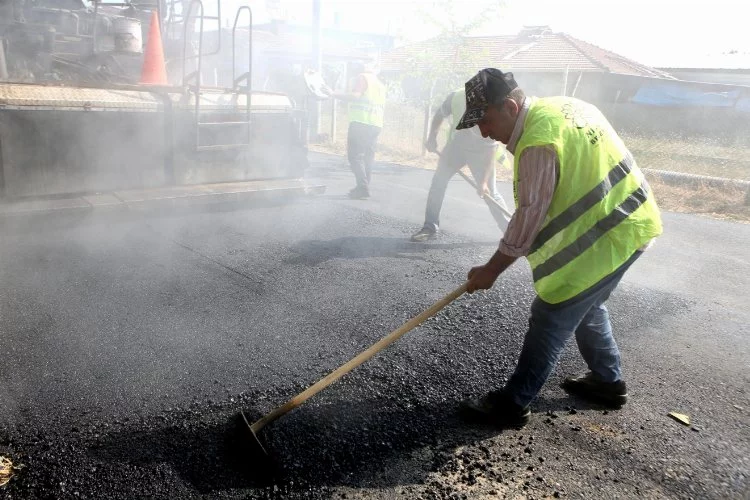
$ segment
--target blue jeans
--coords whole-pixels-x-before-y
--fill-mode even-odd
[[[608,311],[604,304],[627,270],[643,252],[638,251],[615,271],[584,292],[560,304],[549,304],[537,297],[532,304],[529,325],[516,369],[503,390],[518,404],[526,408],[536,396],[556,365],[568,340],[574,333],[578,348],[590,371],[603,382],[614,382],[621,379],[620,354],[612,332]]]

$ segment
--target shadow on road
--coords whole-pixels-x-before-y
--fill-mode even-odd
[[[309,240],[303,241],[291,247],[290,251],[297,256],[285,259],[285,264],[299,264],[311,266],[315,266],[332,259],[357,259],[377,257],[384,257],[426,261],[424,254],[429,251],[450,250],[496,246],[497,242],[436,243],[438,242],[420,243],[411,242],[408,238],[363,237],[344,237],[331,240]]]
[[[181,479],[202,494],[214,494],[231,490],[245,490],[264,496],[265,492],[296,497],[316,490],[319,495],[332,487],[347,486],[355,488],[386,487],[423,482],[430,471],[440,470],[454,455],[455,448],[497,435],[499,431],[490,427],[470,426],[460,420],[454,403],[396,408],[393,400],[370,400],[298,409],[260,432],[274,460],[274,469],[248,452],[244,457],[235,419],[228,417],[225,424],[206,425],[200,422],[200,416],[194,416],[181,423],[151,430],[133,429],[114,433],[101,445],[91,449],[89,454],[117,469],[117,463],[149,470],[149,475],[163,475],[163,466],[168,465]],[[404,463],[403,467],[384,467],[395,462]],[[386,470],[400,470],[396,475]]]
[[[279,194],[264,196],[260,193],[256,198],[237,201],[209,201],[210,198],[183,199],[171,206],[167,202],[141,205],[130,207],[123,206],[107,209],[95,209],[61,210],[42,212],[31,212],[10,217],[0,215],[0,233],[10,236],[68,231],[84,228],[96,228],[102,226],[111,228],[119,224],[130,224],[207,214],[228,214],[267,208],[287,207],[305,202],[307,198],[298,194]]]
[[[533,402],[533,406],[536,412],[543,414],[546,412],[564,412],[575,413],[578,411],[600,411],[615,412],[619,410],[613,409],[603,404],[586,400],[577,396],[566,394],[563,390],[558,388],[557,390],[561,391],[561,395],[556,397],[544,396],[540,396]]]

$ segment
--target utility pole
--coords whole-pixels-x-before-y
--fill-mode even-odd
[[[321,0],[313,0],[312,25],[312,69],[320,73],[322,69],[321,42]],[[316,99],[310,99],[308,108],[309,112],[309,124],[308,137],[312,142],[316,141],[319,134],[321,107],[321,102]]]

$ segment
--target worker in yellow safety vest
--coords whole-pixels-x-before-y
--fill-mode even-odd
[[[355,199],[367,199],[370,195],[370,184],[378,138],[383,126],[386,91],[385,85],[381,82],[371,67],[359,64],[352,67],[357,74],[349,92],[344,93],[330,92],[331,96],[348,102],[349,112],[349,124],[347,136],[347,155],[350,167],[355,177],[356,185],[349,193],[349,197]]]
[[[425,146],[426,151],[438,153],[437,137],[443,121],[446,117],[451,117],[446,144],[441,152],[437,167],[433,175],[427,199],[424,224],[420,230],[411,236],[411,241],[422,242],[438,237],[439,231],[439,217],[449,180],[467,164],[476,182],[479,197],[492,197],[498,204],[487,204],[501,232],[505,231],[509,218],[506,203],[497,191],[496,182],[495,160],[505,161],[505,147],[498,148],[498,142],[482,136],[477,126],[456,131],[455,127],[465,111],[465,90],[461,88],[449,93],[432,118],[429,134]]]
[[[514,158],[514,193],[516,208],[498,249],[486,264],[472,268],[468,274],[468,292],[491,288],[500,274],[521,256],[525,256],[530,265],[537,296],[531,307],[529,326],[515,371],[503,388],[461,404],[467,417],[491,422],[501,427],[521,427],[528,421],[530,404],[555,367],[567,341],[574,335],[580,352],[590,371],[584,375],[566,378],[561,386],[568,392],[617,408],[627,401],[628,395],[621,371],[619,350],[614,338],[605,302],[625,272],[662,231],[660,214],[651,189],[631,154],[601,112],[591,104],[570,97],[530,98],[519,88],[512,74],[489,68],[481,71],[465,84],[466,110],[456,129],[464,129],[477,125],[483,136],[502,142]]]

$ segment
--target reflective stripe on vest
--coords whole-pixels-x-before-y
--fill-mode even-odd
[[[385,102],[386,98],[385,93],[385,86],[372,74],[364,73],[360,75],[365,78],[367,83],[367,87],[362,97],[349,103],[349,121],[358,122],[382,128],[383,124]]]
[[[644,244],[662,232],[660,215],[647,182],[631,155],[605,118],[594,106],[572,98],[558,97],[533,101],[526,118],[523,133],[516,148],[514,186],[518,184],[518,160],[526,147],[552,145],[557,152],[560,171],[554,195],[541,229],[534,241],[527,258],[531,266],[536,290],[542,300],[555,304],[574,297],[613,272]]]

